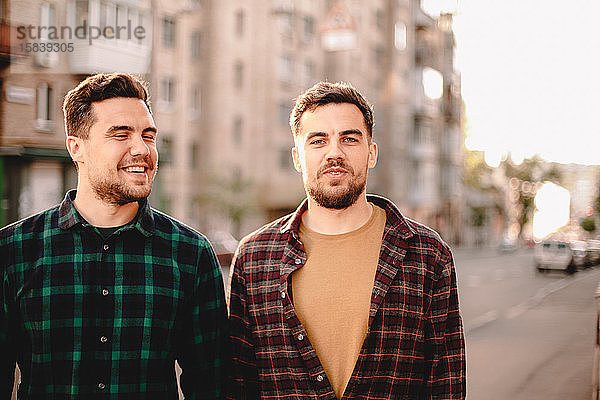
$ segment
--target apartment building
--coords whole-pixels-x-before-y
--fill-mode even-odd
[[[152,103],[154,119],[159,131],[159,171],[151,197],[152,205],[168,212],[176,218],[196,227],[205,225],[197,203],[206,186],[207,137],[204,90],[209,78],[206,66],[209,55],[207,10],[210,2],[185,1],[151,0],[153,35],[153,48],[147,75],[151,85]]]
[[[462,101],[460,93],[460,78],[453,65],[454,43],[451,14],[435,18],[425,13],[417,0],[329,1],[324,2],[279,0],[255,2],[250,5],[240,0],[209,2],[209,51],[207,71],[211,78],[203,89],[210,166],[205,172],[225,188],[216,205],[226,209],[219,220],[218,208],[202,214],[211,216],[210,226],[219,227],[237,217],[237,223],[226,228],[238,233],[246,233],[264,222],[293,210],[304,195],[299,175],[294,171],[291,163],[290,148],[293,144],[287,121],[294,97],[319,80],[352,82],[375,106],[376,125],[374,134],[380,150],[380,160],[370,179],[368,190],[386,195],[396,202],[405,213],[438,229],[451,241],[459,241],[463,204],[460,178],[462,162]]]
[[[125,0],[114,2],[98,0],[55,1],[36,0],[2,1],[2,39],[11,54],[2,56],[0,75],[2,94],[0,102],[0,192],[1,202],[0,225],[2,226],[52,206],[61,201],[65,191],[76,186],[76,171],[65,148],[65,136],[61,106],[65,93],[87,75],[99,72],[120,71],[142,74],[147,72],[152,38],[149,2],[144,0]],[[139,26],[143,27],[134,35],[133,30]],[[106,36],[97,34],[98,30],[106,32]]]
[[[281,0],[255,2],[250,5],[240,0],[202,3],[206,6],[209,49],[205,69],[210,77],[203,89],[203,109],[208,151],[207,186],[221,194],[199,205],[209,212],[202,212],[210,229],[228,229],[238,234],[246,233],[262,223],[293,210],[304,196],[300,178],[291,165],[290,149],[293,144],[287,120],[295,96],[319,80],[348,81],[360,89],[375,106],[376,121],[375,138],[380,148],[380,162],[372,173],[368,190],[386,195],[399,204],[406,213],[439,229],[453,241],[459,240],[462,205],[460,170],[462,163],[462,131],[460,78],[453,66],[454,37],[451,28],[451,14],[434,18],[424,13],[418,1],[378,0],[367,2],[355,0],[317,2]],[[437,92],[432,94],[429,80],[437,78]]]
[[[3,81],[1,148],[5,179],[3,197],[7,222],[55,203],[74,182],[74,172],[65,150],[60,104],[65,91],[86,75],[97,72],[127,71],[145,76],[151,83],[153,111],[159,131],[160,172],[151,199],[153,205],[204,231],[226,231],[242,236],[269,220],[293,210],[304,196],[301,178],[292,165],[290,152],[293,142],[287,121],[296,96],[319,80],[352,82],[375,106],[376,123],[374,137],[380,148],[380,159],[369,180],[368,190],[390,197],[408,215],[437,228],[449,241],[459,241],[462,204],[460,169],[462,162],[462,105],[459,74],[453,68],[454,37],[451,30],[452,15],[427,16],[417,0],[325,0],[263,0],[250,2],[239,0],[26,0],[8,1],[12,25],[66,25],[75,27],[86,22],[102,27],[127,23],[144,28],[145,39],[94,40],[74,38],[74,52],[53,54],[44,67],[33,53],[15,57],[2,73]],[[53,193],[41,192],[39,181],[47,182]],[[37,164],[53,167],[53,180]],[[41,203],[25,207],[27,196]],[[43,148],[54,157],[34,151],[29,148]],[[42,10],[38,17],[26,12],[33,9]]]

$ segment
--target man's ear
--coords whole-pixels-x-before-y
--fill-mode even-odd
[[[377,162],[378,154],[378,148],[376,143],[372,142],[369,146],[369,152],[368,167],[370,168],[374,168]]]
[[[302,171],[299,154],[298,150],[296,146],[294,146],[293,148],[292,146],[291,152],[293,163],[296,170],[297,171],[301,173],[302,173]]]
[[[83,139],[75,136],[68,135],[66,138],[66,147],[71,157],[74,162],[81,162],[83,159],[83,148],[82,143]]]

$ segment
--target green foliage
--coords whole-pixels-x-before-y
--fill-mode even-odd
[[[485,190],[489,188],[489,183],[485,181],[485,177],[491,174],[491,169],[485,162],[483,152],[471,151],[466,151],[464,157],[463,180],[466,185],[475,189]]]
[[[587,232],[594,233],[596,230],[596,223],[594,218],[590,217],[586,217],[580,221],[580,225],[582,229],[583,229]]]
[[[471,221],[472,225],[476,227],[480,227],[484,226],[487,220],[487,216],[486,207],[472,206],[470,207],[471,211]]]

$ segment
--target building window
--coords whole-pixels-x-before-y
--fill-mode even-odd
[[[194,61],[200,58],[201,50],[201,33],[198,31],[194,31],[191,36],[190,45],[190,51],[191,57]]]
[[[289,55],[283,55],[279,57],[278,70],[279,79],[284,82],[290,83],[293,79],[293,58]]]
[[[236,12],[236,33],[238,37],[240,37],[244,35],[245,27],[245,14],[244,10],[241,9]]]
[[[278,20],[279,24],[279,32],[281,36],[290,37],[292,36],[293,28],[293,18],[291,14],[292,13],[281,13]]]
[[[233,125],[233,133],[232,137],[233,137],[234,146],[238,147],[242,144],[243,138],[243,121],[242,117],[239,116],[235,118]]]
[[[315,65],[313,61],[311,60],[306,60],[303,64],[301,76],[303,85],[307,87],[311,86],[315,79]]]
[[[103,1],[100,4],[100,23],[99,25],[102,32],[104,33],[106,27],[111,27],[111,29],[114,29],[116,20],[117,19],[116,14],[116,9],[115,4]],[[109,35],[114,35],[115,32],[109,29],[105,32]]]
[[[385,26],[385,14],[383,10],[379,8],[377,8],[375,12],[375,15],[376,25],[379,30],[384,30]]]
[[[169,135],[161,134],[159,137],[159,147],[158,145],[159,159],[161,164],[166,165],[171,164],[173,159],[173,141]]]
[[[89,0],[77,0],[75,4],[75,10],[76,26],[83,26],[85,20],[86,25],[89,25],[90,21],[89,20]],[[87,30],[84,30],[83,35],[87,36]]]
[[[283,101],[279,103],[278,110],[278,119],[281,125],[284,126],[288,126],[289,124],[289,120],[290,108],[287,102]]]
[[[171,48],[175,47],[176,33],[176,22],[174,18],[170,17],[164,17],[162,20],[162,42],[164,47]]]
[[[37,96],[36,129],[44,131],[52,131],[54,127],[53,116],[54,105],[53,104],[53,88],[44,82],[37,87]]]
[[[59,52],[49,52],[40,51],[38,52],[34,52],[33,56],[36,67],[37,66],[46,68],[55,66],[58,61]],[[47,28],[55,26],[56,15],[54,6],[45,2],[41,4],[40,11],[40,19],[39,26],[42,27]],[[50,29],[42,29],[40,33],[39,39],[42,45],[49,43],[57,37],[50,38],[49,33]]]
[[[199,152],[199,147],[198,143],[194,141],[189,148],[190,148],[189,167],[193,170],[198,168]]]
[[[40,11],[40,26],[48,28],[55,25],[55,10],[54,6],[48,3],[44,2],[41,6]],[[40,32],[40,39],[44,40],[48,40],[48,33],[49,29],[45,29]]]
[[[403,22],[399,21],[394,25],[395,33],[394,41],[396,49],[400,50],[401,51],[406,49],[407,45],[407,28],[406,26]]]
[[[234,86],[239,89],[241,89],[243,85],[243,81],[244,67],[242,62],[241,61],[237,61],[234,66]]]
[[[280,149],[279,154],[279,165],[281,169],[289,171],[292,171],[294,167],[292,162],[292,158],[290,148],[285,147]]]
[[[125,31],[122,32],[118,27],[127,26],[128,22],[128,9],[122,5],[117,5],[115,14],[116,18],[116,22],[114,26],[116,27],[115,38],[123,40],[127,40],[128,38],[127,32]],[[131,25],[134,26],[136,25]]]
[[[160,102],[167,106],[171,105],[175,100],[175,83],[174,79],[170,78],[166,78],[161,81],[160,94]]]
[[[201,92],[200,87],[196,86],[191,89],[190,98],[190,113],[192,118],[196,118],[200,115],[201,109]]]
[[[413,144],[429,144],[433,141],[431,125],[427,122],[419,118],[415,119],[413,135]]]
[[[304,40],[306,44],[311,43],[314,37],[315,31],[315,27],[314,18],[311,16],[305,16],[304,19]]]
[[[381,67],[383,64],[385,56],[385,48],[383,45],[379,44],[375,46],[373,50],[374,64],[377,67]]]

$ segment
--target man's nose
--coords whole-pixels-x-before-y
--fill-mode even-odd
[[[345,157],[340,144],[336,141],[330,141],[328,147],[326,157],[328,159],[344,159]]]
[[[132,135],[132,139],[130,150],[131,155],[135,156],[140,155],[146,155],[150,153],[150,150],[148,145],[144,140],[141,135]]]

